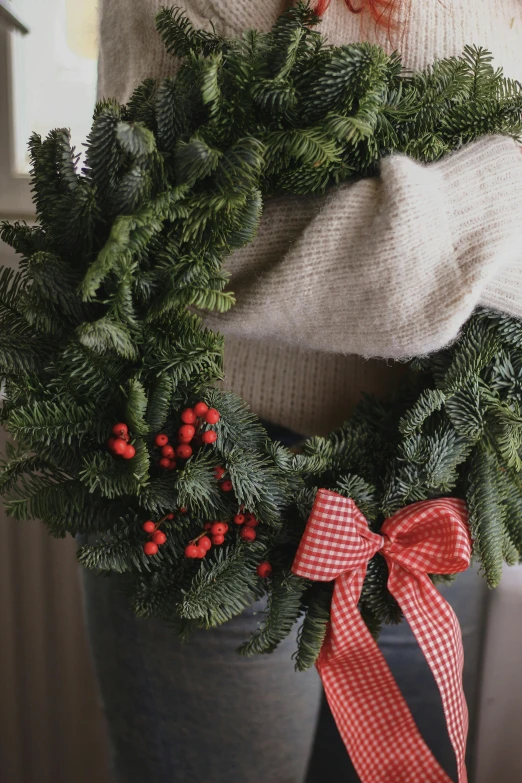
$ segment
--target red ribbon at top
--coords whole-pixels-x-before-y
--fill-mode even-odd
[[[451,574],[466,570],[470,564],[471,544],[465,502],[452,498],[419,502],[405,507],[384,522],[380,536],[371,532],[366,519],[353,501],[328,490],[320,489],[293,564],[295,574],[317,581],[335,581],[328,632],[317,661],[317,665],[333,715],[358,775],[366,783],[451,783],[420,735],[409,709],[378,646],[368,630],[357,608],[369,560],[379,551],[386,559],[389,571],[388,588],[399,604],[419,644],[436,680],[442,700],[449,734],[457,759],[459,783],[466,783],[465,752],[468,723],[468,713],[462,686],[463,652],[459,623],[452,609],[434,586],[428,574]]]

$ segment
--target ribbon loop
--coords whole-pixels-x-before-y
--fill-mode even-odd
[[[343,514],[339,515],[337,506],[332,506],[331,496],[342,497],[325,490],[319,490],[316,496],[313,511],[299,545],[294,564],[294,571],[303,577],[318,581],[331,581],[346,572],[366,567],[369,560],[385,544],[382,536],[374,534],[369,530],[367,521],[352,499],[343,498]]]
[[[467,513],[464,501],[452,498],[447,500],[443,498],[436,501],[422,501],[405,507],[386,520],[382,527],[382,532],[387,538],[383,548],[383,554],[387,554],[395,561],[411,572],[420,572],[430,574],[452,574],[466,570],[469,566],[471,555],[471,545],[467,522]]]
[[[357,606],[369,559],[380,550],[386,559],[389,569],[388,588],[398,602],[431,668],[440,690],[450,736],[456,755],[460,783],[467,782],[464,760],[467,729],[467,711],[462,685],[463,650],[460,629],[453,611],[431,582],[428,573],[453,573],[469,567],[471,547],[466,508],[462,501],[451,498],[415,503],[399,511],[384,523],[381,536],[370,531],[366,520],[353,501],[322,488],[317,494],[313,509],[294,561],[293,570],[296,574],[317,581],[335,581],[329,628],[317,664],[331,709],[354,765],[364,783],[451,783],[422,738],[383,656],[363,621]]]

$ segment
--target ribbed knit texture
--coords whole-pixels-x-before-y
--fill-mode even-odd
[[[226,315],[208,317],[207,323],[227,335],[225,359],[226,385],[244,397],[260,416],[307,434],[323,433],[343,422],[363,390],[381,393],[394,386],[404,367],[399,363],[364,357],[405,358],[434,351],[453,341],[476,305],[486,305],[522,318],[522,157],[515,142],[498,136],[481,140],[433,165],[421,165],[397,154],[383,161],[379,178],[343,184],[322,196],[298,197],[285,196],[268,199],[256,240],[230,257],[231,288],[236,294],[238,305]],[[365,18],[348,13],[343,0],[333,0],[321,27],[331,43],[340,44],[365,39],[379,42],[389,50],[400,47],[405,67],[421,69],[438,57],[459,55],[466,43],[487,46],[509,77],[522,79],[522,0],[412,0],[410,19],[401,40],[390,41]],[[175,72],[176,63],[164,54],[152,20],[162,0],[101,0],[101,48],[99,94],[126,100],[136,83],[147,76],[161,77]],[[288,3],[283,0],[179,0],[196,26],[208,28],[212,19],[218,31],[232,36],[251,26],[266,31]]]

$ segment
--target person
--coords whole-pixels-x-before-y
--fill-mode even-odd
[[[384,395],[397,385],[407,358],[437,350],[453,341],[476,306],[485,306],[522,318],[522,248],[519,238],[522,221],[522,157],[513,139],[488,136],[428,166],[397,154],[382,160],[379,177],[340,184],[322,196],[268,198],[255,241],[230,255],[227,265],[238,304],[228,314],[208,317],[208,325],[226,335],[225,384],[244,398],[277,436],[291,443],[303,435],[324,434],[347,419],[363,391]],[[134,619],[111,582],[86,574],[85,587],[89,631],[114,750],[116,775],[122,783],[200,783],[303,783],[357,780],[334,726],[314,671],[295,675],[290,658],[296,640],[290,637],[273,655],[244,660],[233,651],[257,624],[259,605],[224,626],[199,634],[185,647],[162,624]],[[369,39],[391,51],[399,45],[405,69],[421,69],[438,58],[461,54],[466,43],[487,47],[510,78],[522,78],[522,0],[358,0],[319,0],[323,35],[335,46]],[[179,64],[165,52],[153,24],[162,0],[100,0],[99,95],[125,101],[142,78],[172,76]],[[380,642],[426,740],[450,775],[455,768],[436,688],[406,625],[385,629]],[[195,26],[234,36],[251,27],[267,31],[287,5],[286,0],[177,0]],[[474,728],[485,596],[480,578],[471,570],[445,592],[462,621],[466,651],[465,687]]]

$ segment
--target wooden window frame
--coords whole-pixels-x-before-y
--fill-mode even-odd
[[[13,35],[22,32],[12,32],[7,25],[1,23],[4,19],[0,16],[0,217],[34,219],[34,207],[31,199],[30,176],[15,171],[14,160],[14,122],[13,99],[13,72],[11,39]]]

